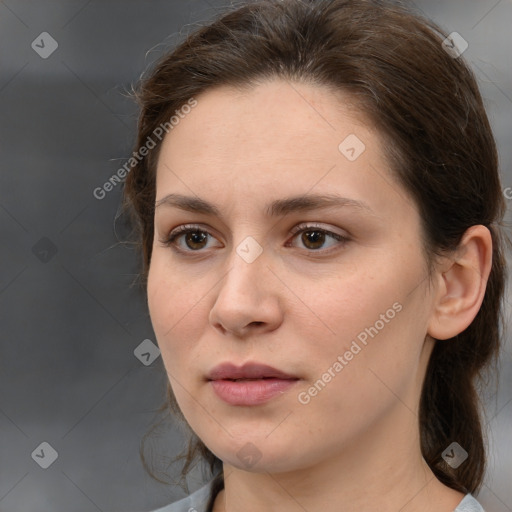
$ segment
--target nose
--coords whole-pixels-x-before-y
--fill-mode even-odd
[[[256,332],[260,333],[269,332],[279,327],[283,320],[282,303],[279,296],[280,282],[269,268],[269,260],[264,250],[254,261],[246,260],[234,250],[229,260],[229,266],[227,272],[220,282],[217,295],[209,315],[210,324],[223,334],[231,333],[238,337],[244,337]]]

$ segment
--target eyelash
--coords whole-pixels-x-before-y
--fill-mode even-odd
[[[292,229],[290,233],[293,237],[308,231],[312,232],[315,231],[319,232],[333,238],[339,242],[338,247],[334,247],[326,250],[318,249],[303,249],[310,253],[319,253],[326,254],[336,250],[350,241],[348,237],[339,234],[322,228],[314,224],[300,224]],[[178,248],[175,243],[176,239],[184,234],[195,233],[207,234],[208,236],[212,236],[209,232],[201,228],[197,225],[184,225],[177,228],[165,239],[159,241],[166,247],[170,247],[177,252],[184,254],[197,253],[205,252],[201,249],[197,250],[186,250]]]

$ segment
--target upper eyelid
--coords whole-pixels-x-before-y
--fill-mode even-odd
[[[323,226],[322,223],[313,221],[304,221],[294,226],[290,231],[291,234],[295,234],[303,229],[315,228],[341,236],[350,236],[347,234],[337,233],[333,229]],[[203,225],[199,224],[183,224],[173,229],[168,233],[168,237],[169,237],[175,234],[181,234],[187,231],[199,231],[209,233],[207,234],[212,235],[211,230],[215,230],[209,226],[204,227]]]
[[[290,231],[291,234],[295,234],[303,230],[318,228],[319,229],[326,232],[341,236],[349,236],[347,232],[344,234],[338,233],[333,229],[324,226],[319,222],[312,221],[308,222],[306,221],[300,223],[293,227]]]

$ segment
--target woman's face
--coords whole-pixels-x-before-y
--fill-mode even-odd
[[[187,422],[212,452],[224,462],[240,468],[279,472],[308,467],[351,451],[360,456],[363,450],[384,449],[390,437],[402,436],[405,444],[415,431],[418,396],[432,344],[425,342],[432,306],[420,233],[420,219],[413,201],[391,176],[379,134],[365,123],[365,118],[327,88],[274,80],[242,93],[224,86],[197,96],[197,104],[164,139],[157,170],[155,230],[148,284],[148,299],[152,323],[174,394]],[[297,379],[215,384],[206,378],[212,369],[224,361],[240,366],[247,362],[264,363]],[[170,193],[210,204],[214,212],[198,211],[190,201],[178,208]],[[165,241],[184,225],[192,229],[166,245]],[[230,398],[221,398],[215,389],[230,388]],[[289,200],[298,196],[312,197],[310,202]],[[334,201],[321,207],[326,196]]]

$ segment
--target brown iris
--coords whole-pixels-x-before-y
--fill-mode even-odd
[[[309,231],[304,231],[301,236],[302,241],[307,248],[313,249],[317,249],[321,247],[325,242],[325,233],[319,230],[311,230]],[[312,246],[307,244],[314,244]]]

